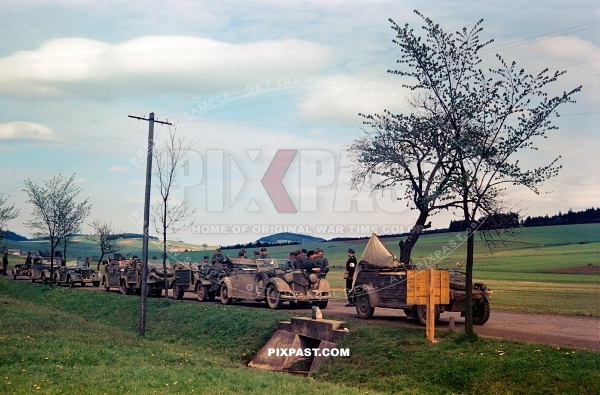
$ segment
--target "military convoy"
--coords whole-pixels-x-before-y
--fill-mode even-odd
[[[424,304],[412,304],[408,295],[412,283],[420,272],[400,263],[374,234],[367,245],[355,272],[352,291],[356,298],[356,310],[359,317],[365,319],[371,318],[376,307],[402,309],[409,319],[418,319],[422,325],[426,325],[426,309]],[[463,317],[466,307],[465,275],[456,271],[449,271],[444,277],[450,281],[446,290],[449,294],[445,302],[435,306],[435,321],[439,320],[440,314],[446,311],[451,312],[460,312]],[[486,323],[490,315],[490,311],[488,299],[491,293],[483,283],[474,283],[472,292],[473,298],[473,324],[482,325]],[[437,284],[441,289],[444,284]]]
[[[125,295],[136,293],[140,294],[141,284],[142,265],[140,259],[134,257],[131,259],[110,259],[105,266],[105,273],[101,281],[106,292],[113,288],[118,288],[121,293]],[[165,288],[165,276],[168,278],[169,287],[172,280],[173,274],[168,268],[167,273],[163,273],[162,267],[148,262],[147,289],[147,295],[160,296]]]

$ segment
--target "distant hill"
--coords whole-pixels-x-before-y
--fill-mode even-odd
[[[25,237],[8,230],[3,232],[4,239],[12,241],[27,241],[29,240]]]
[[[325,239],[302,234],[283,232],[260,238],[258,242],[262,243],[277,244],[289,244],[296,243],[303,244],[319,242],[324,242]]]

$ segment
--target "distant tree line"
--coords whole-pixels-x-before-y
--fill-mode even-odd
[[[522,221],[522,225],[526,227],[539,226],[564,225],[573,224],[600,223],[600,208],[590,208],[577,212],[573,212],[570,208],[567,213],[564,214],[559,211],[559,213],[550,217],[547,215],[543,216],[537,216],[533,217],[529,216]]]

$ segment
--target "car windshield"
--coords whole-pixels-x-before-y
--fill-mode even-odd
[[[291,267],[288,261],[284,259],[275,259],[271,258],[269,259],[257,259],[257,266],[262,269],[284,269],[282,270],[290,269]]]

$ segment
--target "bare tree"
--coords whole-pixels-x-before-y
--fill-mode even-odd
[[[60,228],[62,244],[63,244],[63,266],[66,262],[67,254],[67,247],[71,242],[76,233],[81,233],[83,222],[87,216],[89,216],[91,210],[91,206],[86,198],[84,202],[77,203],[73,201],[65,202],[65,205],[62,209],[64,213]]]
[[[179,188],[179,173],[183,169],[185,157],[193,143],[186,143],[183,138],[178,138],[176,134],[176,128],[169,128],[168,133],[162,144],[156,147],[154,153],[155,158],[153,171],[157,179],[157,185],[160,195],[160,200],[152,207],[153,213],[152,219],[156,231],[162,235],[163,249],[162,253],[163,269],[165,281],[165,297],[168,297],[168,283],[166,263],[167,255],[167,233],[176,234],[190,227],[194,223],[193,215],[195,210],[190,208],[186,201],[176,201],[172,195],[174,189]]]
[[[504,199],[506,185],[521,185],[539,194],[538,186],[558,173],[557,158],[547,165],[530,170],[523,170],[514,155],[526,148],[534,149],[532,140],[546,137],[547,130],[556,129],[549,119],[559,105],[572,102],[571,96],[580,90],[581,86],[557,96],[549,98],[544,88],[565,73],[557,71],[552,74],[546,69],[536,75],[528,74],[516,68],[515,61],[508,65],[498,54],[499,68],[485,71],[480,68],[481,60],[478,52],[493,41],[481,42],[479,36],[482,20],[471,29],[464,28],[455,34],[446,33],[428,18],[422,16],[425,23],[423,29],[426,37],[417,37],[407,24],[402,28],[392,21],[392,28],[398,33],[394,41],[400,48],[403,57],[397,62],[406,64],[408,68],[392,71],[396,75],[412,77],[418,81],[412,85],[406,85],[409,89],[425,92],[438,116],[444,119],[454,142],[452,147],[457,153],[458,176],[452,184],[456,194],[460,195],[460,204],[455,205],[463,214],[468,232],[466,266],[466,305],[472,306],[472,280],[474,241],[474,231],[478,225],[477,216],[485,217],[504,212],[507,205]],[[473,332],[473,310],[467,307],[465,331]]]
[[[115,230],[110,222],[105,222],[97,218],[87,225],[93,228],[93,232],[85,237],[99,245],[101,253],[97,266],[97,270],[100,270],[100,265],[104,256],[121,251],[123,247],[119,242],[119,238],[122,236],[123,232]]]
[[[14,204],[9,206],[7,203],[8,197],[4,199],[4,194],[0,194],[0,239],[4,238],[4,227],[7,222],[18,217],[20,210],[15,208]]]
[[[76,221],[82,221],[90,207],[87,199],[78,204],[75,200],[81,189],[74,184],[74,175],[68,179],[60,174],[45,182],[43,186],[38,185],[29,180],[24,181],[26,192],[29,198],[28,202],[33,205],[32,219],[24,224],[34,230],[34,236],[47,238],[50,244],[51,264],[51,271],[54,271],[54,257],[56,248],[66,235],[72,233],[71,230],[77,228]]]

